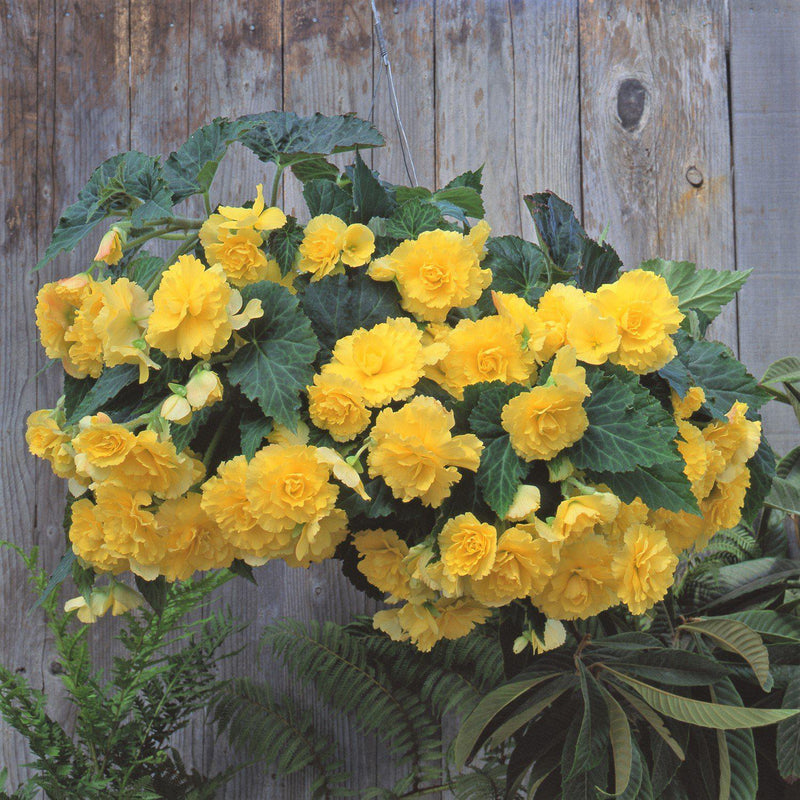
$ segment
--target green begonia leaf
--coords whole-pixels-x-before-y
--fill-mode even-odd
[[[242,452],[249,461],[261,447],[263,440],[271,431],[273,426],[271,421],[262,415],[257,407],[253,407],[242,414],[240,421],[240,440]]]
[[[288,217],[287,222],[283,227],[270,233],[267,244],[269,253],[277,261],[282,275],[286,276],[294,267],[299,257],[299,247],[303,239],[303,228],[299,227],[293,217]]]
[[[302,306],[321,344],[330,351],[338,340],[351,333],[357,328],[369,328],[384,321],[388,318],[402,315],[397,291],[393,284],[376,282],[367,277],[362,270],[343,275],[330,276],[321,281],[309,284],[302,298]]]
[[[475,189],[467,186],[450,186],[443,189],[439,190],[432,195],[432,200],[437,203],[445,202],[457,207],[462,210],[467,217],[478,219],[483,218],[485,212],[481,196]]]
[[[688,262],[653,259],[641,263],[640,268],[662,276],[667,283],[672,294],[678,297],[680,310],[685,313],[690,309],[700,312],[710,321],[714,319],[725,305],[732,300],[736,293],[744,284],[752,270],[740,271],[731,271],[708,269],[698,269],[695,264]]]
[[[300,309],[298,300],[283,287],[270,282],[261,282],[242,288],[242,297],[245,304],[255,298],[261,300],[264,316],[249,323],[239,334],[247,342],[236,353],[228,368],[228,378],[234,384],[239,386],[248,398],[258,403],[265,415],[294,430],[296,426],[300,404],[300,394],[313,379],[314,371],[312,364],[319,349],[319,344],[312,330],[310,322]]]
[[[544,253],[536,246],[518,237],[510,235],[490,238],[487,244],[487,254],[481,266],[492,270],[492,290],[516,294],[531,303],[538,299],[547,287],[538,282],[545,268],[546,259]]]
[[[102,220],[109,216],[120,216],[130,212],[133,224],[141,226],[155,219],[172,216],[172,196],[157,158],[134,151],[114,156],[101,164],[92,174],[88,182],[79,193],[77,201],[65,209],[58,223],[44,255],[35,268],[41,268],[60,253],[70,251]]]
[[[620,368],[607,367],[603,369],[587,368],[587,383],[592,393],[583,403],[590,425],[579,441],[565,452],[576,467],[598,471],[626,472],[639,467],[651,467],[680,459],[673,441],[678,431],[672,418],[656,399],[639,382],[637,376]]]
[[[334,183],[339,176],[339,169],[324,158],[320,156],[296,163],[292,165],[292,171],[296,178],[303,183],[317,179],[323,179]]]
[[[438,208],[430,203],[417,200],[411,200],[398,207],[392,216],[387,220],[386,229],[386,235],[398,239],[414,239],[424,232],[436,229],[442,223],[442,215]]]
[[[170,154],[164,166],[164,174],[172,194],[173,202],[177,203],[193,195],[208,191],[221,161],[231,143],[236,141],[246,127],[241,121],[231,121],[225,118],[216,118],[210,123],[195,131],[182,146]]]
[[[449,189],[455,187],[467,187],[472,189],[481,196],[483,190],[482,177],[483,165],[474,171],[467,171],[457,176],[446,184],[445,189]]]
[[[353,201],[354,205],[353,221],[366,224],[374,217],[387,217],[391,216],[396,206],[396,201],[389,191],[372,172],[364,162],[359,153],[356,153],[352,174]]]
[[[648,506],[653,509],[663,508],[674,512],[685,511],[699,515],[698,503],[691,491],[691,484],[684,474],[682,462],[673,460],[663,463],[647,467],[641,467],[625,472],[607,472],[588,470],[588,474],[595,482],[605,484],[626,503],[631,503],[637,496]]]
[[[139,370],[137,365],[129,364],[124,364],[110,368],[106,368],[77,405],[67,419],[67,423],[71,424],[78,421],[84,416],[93,414],[102,408],[106,402],[114,398],[126,387],[138,380]]]
[[[326,179],[311,179],[303,186],[303,195],[312,218],[321,214],[333,214],[344,220],[349,219],[353,209],[353,199],[348,193],[334,182]]]
[[[678,331],[674,338],[678,355],[658,373],[683,397],[690,386],[700,386],[705,392],[704,408],[715,418],[723,418],[737,400],[746,403],[753,413],[771,397],[724,344],[693,339],[683,331]]]

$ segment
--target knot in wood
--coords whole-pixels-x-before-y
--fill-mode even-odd
[[[624,129],[630,131],[637,127],[643,116],[647,91],[645,87],[639,79],[629,78],[622,81],[618,87],[617,100],[617,114]]]
[[[696,166],[692,165],[688,167],[686,174],[686,179],[693,187],[699,187],[703,184],[704,178],[699,169]]]

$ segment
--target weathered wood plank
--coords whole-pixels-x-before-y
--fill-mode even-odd
[[[755,268],[739,299],[740,357],[758,377],[774,359],[800,353],[800,330],[797,323],[797,311],[800,306],[800,285],[796,255],[800,250],[800,199],[796,188],[800,182],[800,84],[800,6],[792,0],[758,3],[735,0],[731,6],[731,97],[735,175],[736,248],[739,269]],[[799,442],[797,423],[792,411],[775,403],[765,409],[765,431],[776,451],[784,453]]]
[[[45,469],[38,468],[24,446],[25,417],[37,407],[37,386],[32,376],[42,364],[33,319],[34,298],[40,279],[30,271],[37,259],[38,229],[49,226],[49,204],[37,195],[36,173],[39,112],[37,101],[39,49],[52,52],[52,41],[40,44],[37,2],[14,3],[0,1],[0,51],[4,56],[0,63],[0,178],[0,220],[0,251],[6,307],[0,323],[0,362],[4,368],[0,388],[0,410],[3,420],[0,435],[0,538],[28,548],[32,539],[48,544],[37,525],[35,506],[39,487],[46,496]],[[43,686],[47,651],[43,627],[39,620],[28,619],[25,592],[27,574],[19,556],[4,547],[0,551],[0,610],[0,655],[3,665],[23,675],[39,688]],[[22,738],[0,721],[0,767],[8,767],[10,785],[16,786],[26,775],[23,765],[31,755]]]
[[[574,2],[542,2],[538,0],[515,0],[509,3],[462,0],[437,6],[436,33],[436,117],[437,185],[443,185],[455,175],[484,163],[485,204],[495,233],[533,233],[532,225],[521,201],[522,194],[549,188],[580,208],[580,185],[578,107],[578,37],[576,8]]]
[[[584,217],[590,233],[597,235],[608,223],[610,240],[629,268],[653,256],[694,261],[705,268],[734,269],[730,151],[725,50],[726,7],[724,1],[681,0],[667,4],[646,0],[634,0],[621,4],[606,0],[580,2],[581,44],[581,102]],[[736,348],[735,306],[729,307],[712,327],[713,336]]]
[[[435,182],[434,48],[434,0],[410,0],[404,3],[381,0],[377,5],[381,17],[394,79],[400,115],[409,143],[419,185],[431,187]],[[373,43],[373,67],[376,93],[374,115],[375,126],[386,136],[386,147],[373,151],[373,166],[387,179],[395,183],[410,184],[403,161],[400,140],[393,115],[386,71],[382,63],[378,41],[376,36]]]

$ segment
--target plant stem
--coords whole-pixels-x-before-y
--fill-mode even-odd
[[[208,216],[210,216],[212,212],[211,203],[210,204],[209,193],[207,189],[203,194],[203,198],[205,211]]]
[[[398,796],[398,800],[410,800],[413,798],[421,798],[443,790],[452,788],[451,782],[429,786]]]
[[[277,198],[281,179],[284,170],[283,166],[278,165],[276,169],[276,173],[273,181],[270,202],[270,206],[275,206],[277,202]]]

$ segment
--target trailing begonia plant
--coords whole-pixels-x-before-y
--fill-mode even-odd
[[[374,615],[374,627],[425,652],[490,620],[500,628],[508,666],[575,639],[575,678],[590,712],[622,728],[616,706],[594,684],[596,672],[586,626],[618,618],[652,622],[685,563],[681,554],[701,551],[719,533],[752,522],[770,488],[775,458],[762,436],[758,410],[770,397],[725,346],[705,339],[706,328],[745,281],[747,273],[698,269],[691,263],[653,260],[627,271],[611,245],[590,239],[567,204],[550,192],[526,196],[539,245],[515,236],[493,236],[483,213],[481,171],[463,173],[438,190],[388,184],[367,166],[359,152],[384,142],[371,125],[352,116],[303,118],[271,112],[207,124],[165,161],[132,151],[105,161],[61,218],[40,267],[105,225],[94,261],[74,276],[41,287],[35,313],[46,355],[64,365],[64,393],[55,408],[35,411],[28,423],[29,448],[69,482],[68,550],[52,585],[76,567],[84,595],[71,603],[92,621],[110,607],[121,575],[133,572],[140,590],[157,606],[166,582],[185,581],[198,572],[228,567],[251,578],[253,568],[279,558],[295,568],[336,557],[350,581],[389,605]],[[258,184],[247,198],[209,198],[219,160],[236,141],[276,167],[270,200]],[[592,757],[563,767],[564,780],[602,783],[600,748],[580,726],[571,744]],[[301,182],[307,213],[297,220],[277,204],[286,168]],[[174,206],[197,195],[204,199],[202,217],[177,216]],[[641,681],[607,666],[609,673],[651,703]],[[461,739],[462,761],[483,741],[480,728]],[[146,250],[159,240],[175,241],[175,252],[165,259]],[[342,171],[325,157],[355,150],[354,164]],[[627,639],[646,650],[659,642]],[[777,712],[762,721],[777,721],[792,712]],[[93,575],[110,582],[93,589]]]

